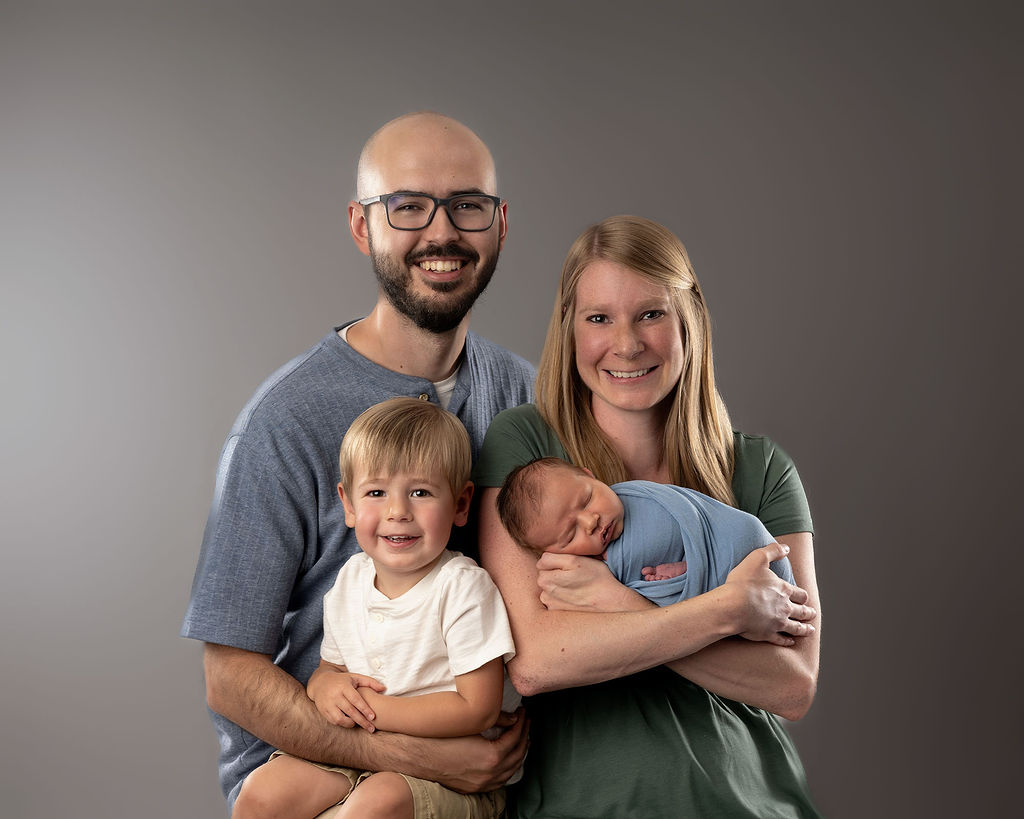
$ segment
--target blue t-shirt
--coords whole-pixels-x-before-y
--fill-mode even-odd
[[[310,350],[275,372],[259,389],[240,414],[226,442],[218,468],[215,493],[181,635],[273,656],[275,663],[305,685],[319,661],[322,632],[322,600],[345,561],[359,550],[354,531],[345,526],[343,506],[337,495],[339,447],[354,418],[371,405],[400,395],[439,403],[432,381],[390,371],[365,358],[339,337],[335,329]],[[475,460],[491,419],[503,409],[531,400],[534,371],[528,362],[471,332],[467,337],[462,361],[448,409],[467,426]],[[273,748],[220,715],[211,714],[220,742],[220,777],[223,790],[232,802],[244,776],[267,759]],[[461,527],[450,544],[452,548],[470,552],[463,543],[473,535]]]

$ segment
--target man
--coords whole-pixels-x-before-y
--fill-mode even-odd
[[[276,748],[313,760],[371,770],[392,770],[436,780],[456,790],[471,792],[496,788],[518,768],[526,748],[522,717],[501,719],[509,728],[496,742],[477,737],[433,740],[337,728],[321,718],[303,688],[319,661],[323,598],[342,564],[359,549],[336,495],[338,446],[349,424],[364,408],[400,394],[440,403],[459,417],[469,430],[475,459],[490,419],[502,409],[532,400],[533,369],[523,360],[468,331],[469,310],[492,276],[507,231],[506,204],[497,197],[494,163],[483,141],[461,123],[434,113],[416,113],[392,120],[371,137],[358,160],[357,200],[349,203],[349,228],[359,249],[370,257],[380,286],[377,303],[367,318],[342,326],[270,377],[242,411],[226,443],[218,470],[217,485],[182,634],[203,641],[207,698],[221,743],[220,778],[230,805],[244,777]]]

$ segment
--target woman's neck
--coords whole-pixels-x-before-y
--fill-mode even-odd
[[[664,458],[664,429],[667,411],[659,407],[645,411],[624,411],[613,408],[603,402],[597,401],[591,405],[595,420],[612,445],[622,461],[630,480],[646,480],[667,483],[671,482],[671,476]]]

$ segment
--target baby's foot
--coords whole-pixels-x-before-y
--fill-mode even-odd
[[[685,561],[661,564],[655,567],[643,567],[641,571],[644,580],[649,581],[667,579],[680,576],[686,572],[687,565]]]

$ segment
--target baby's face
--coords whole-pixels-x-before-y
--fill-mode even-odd
[[[539,515],[527,534],[528,542],[537,549],[551,552],[595,556],[603,554],[609,544],[620,536],[623,529],[624,509],[621,501],[609,486],[589,475],[558,468],[544,478]]]

